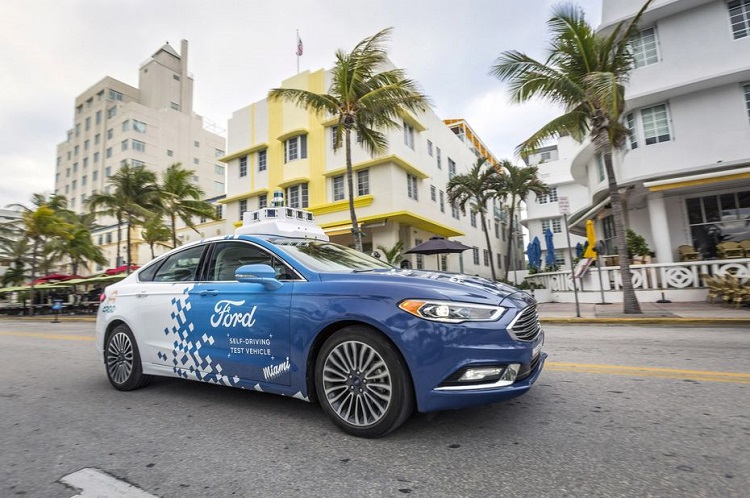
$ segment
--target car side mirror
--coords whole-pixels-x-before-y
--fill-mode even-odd
[[[239,282],[248,283],[257,283],[262,285],[269,290],[275,290],[283,286],[283,284],[275,278],[275,271],[271,266],[264,264],[251,264],[242,266],[236,270],[235,277]]]

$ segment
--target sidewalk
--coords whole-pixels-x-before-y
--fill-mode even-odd
[[[750,308],[744,307],[737,309],[733,307],[725,307],[718,303],[712,304],[705,302],[679,302],[669,303],[639,302],[643,314],[639,315],[627,315],[623,313],[623,303],[603,304],[580,303],[580,317],[576,317],[576,303],[539,303],[538,308],[540,319],[543,323],[579,323],[624,324],[648,323],[653,324],[718,325],[743,326],[748,327],[750,333]]]

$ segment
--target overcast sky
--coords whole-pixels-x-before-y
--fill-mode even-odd
[[[12,203],[28,203],[32,194],[53,191],[56,148],[73,124],[75,98],[106,75],[137,87],[139,67],[167,41],[179,51],[181,39],[189,40],[189,70],[195,78],[194,111],[224,129],[233,111],[264,98],[268,90],[296,72],[296,29],[305,45],[300,70],[331,68],[337,48],[349,50],[360,40],[390,26],[395,29],[387,50],[392,61],[420,84],[442,119],[464,117],[497,157],[512,159],[515,146],[558,113],[545,104],[510,105],[504,86],[487,72],[501,51],[515,49],[540,57],[547,43],[546,21],[556,0],[218,0],[5,0],[0,18],[0,207]],[[601,16],[601,0],[572,0],[583,8],[590,23],[598,26]]]

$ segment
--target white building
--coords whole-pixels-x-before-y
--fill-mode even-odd
[[[385,154],[372,157],[355,143],[352,152],[356,213],[364,233],[363,244],[366,253],[379,247],[392,248],[400,239],[405,251],[436,235],[457,240],[473,248],[460,255],[434,256],[404,255],[414,268],[435,269],[439,266],[448,270],[490,276],[490,264],[495,265],[499,276],[503,263],[505,227],[489,206],[492,251],[488,252],[478,215],[453,208],[447,201],[446,184],[452,175],[467,172],[480,154],[487,154],[492,163],[496,161],[462,120],[452,120],[448,126],[430,110],[417,116],[403,114],[403,129],[388,132],[389,147]],[[228,155],[222,159],[228,165],[227,192],[225,215],[228,222],[239,223],[243,212],[266,206],[276,189],[284,189],[287,205],[309,209],[333,241],[353,246],[345,177],[345,148],[333,149],[335,118],[322,118],[289,102],[270,102],[264,98],[234,112],[228,126]],[[305,89],[319,93],[327,92],[331,81],[331,74],[321,69],[314,72],[307,71],[286,80],[281,86]]]
[[[660,263],[678,261],[678,246],[685,244],[694,246],[705,259],[717,258],[716,245],[719,241],[750,239],[750,2],[715,0],[657,0],[642,18],[640,38],[635,44],[636,65],[626,90],[627,122],[633,132],[627,150],[613,159],[619,185],[626,189],[628,223],[635,232],[644,236]],[[587,206],[573,216],[572,225],[582,231],[587,218],[597,219],[597,236],[605,241],[609,253],[614,254],[614,233],[603,166],[589,143],[579,149],[572,162],[571,175],[589,190]],[[601,32],[609,30],[618,22],[631,18],[642,4],[641,0],[603,0]]]
[[[544,234],[547,227],[552,231],[556,263],[560,269],[571,269],[571,265],[567,234],[565,232],[564,217],[561,213],[559,199],[567,198],[570,213],[574,213],[584,208],[588,203],[588,189],[575,181],[571,175],[571,162],[581,144],[570,137],[561,137],[557,144],[541,148],[526,158],[527,165],[539,167],[539,179],[550,187],[549,194],[542,196],[537,196],[532,192],[526,200],[526,216],[522,223],[526,226],[529,232],[529,241],[538,236],[541,243],[542,253],[542,270],[546,266],[547,248]],[[576,258],[576,246],[585,242],[586,238],[570,233],[570,240],[573,257]]]
[[[85,202],[93,193],[107,191],[109,177],[115,174],[123,164],[144,165],[159,175],[171,164],[180,163],[186,169],[195,170],[195,181],[209,198],[223,195],[225,190],[225,166],[217,159],[225,154],[225,138],[209,130],[202,117],[193,112],[193,76],[187,71],[188,55],[188,41],[182,40],[180,55],[167,43],[142,64],[139,71],[139,84],[137,88],[107,76],[75,99],[73,127],[67,132],[67,139],[58,145],[55,192],[67,196],[71,210],[82,212],[86,210]],[[95,240],[104,248],[112,267],[124,263],[116,260],[117,225],[110,219],[100,219],[100,223],[107,227],[94,234]],[[151,259],[148,247],[136,245],[133,253],[134,263],[141,264]],[[134,230],[132,234],[138,244],[140,230]],[[122,240],[126,240],[123,227]],[[124,249],[120,257],[125,258]]]

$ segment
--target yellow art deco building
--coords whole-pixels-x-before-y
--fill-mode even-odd
[[[486,155],[491,162],[497,162],[464,120],[441,121],[431,109],[418,115],[403,114],[400,128],[388,132],[389,148],[384,154],[373,156],[357,145],[354,135],[352,153],[356,212],[363,234],[364,252],[374,251],[380,246],[389,249],[399,241],[403,242],[405,251],[435,235],[459,241],[473,248],[460,255],[434,256],[404,255],[414,268],[440,269],[490,276],[490,265],[494,264],[499,271],[504,263],[505,240],[504,211],[498,202],[488,208],[492,252],[488,251],[479,216],[468,210],[462,212],[448,203],[445,186],[452,175],[465,173],[473,166],[479,154]],[[287,206],[309,209],[314,213],[318,222],[335,243],[353,246],[347,193],[345,151],[343,147],[334,150],[336,118],[317,115],[288,102],[264,99],[233,112],[228,124],[227,155],[219,160],[227,164],[227,197],[222,201],[228,226],[241,224],[242,213],[267,206],[276,190],[284,190]],[[322,69],[314,72],[306,71],[284,81],[281,86],[325,93],[330,85],[330,74]],[[522,249],[515,253],[522,259]]]

